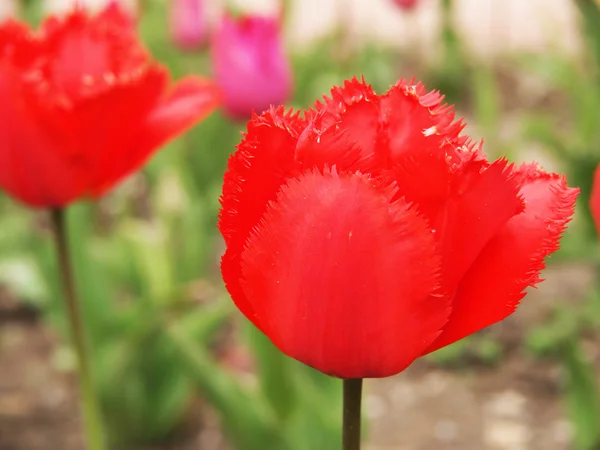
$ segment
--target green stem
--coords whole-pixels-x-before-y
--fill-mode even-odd
[[[78,369],[80,393],[80,398],[82,406],[84,425],[89,450],[105,450],[105,442],[97,399],[89,363],[89,356],[86,350],[85,334],[80,305],[76,291],[72,267],[71,265],[66,223],[64,210],[60,208],[51,209],[52,222],[54,229],[58,256],[58,260],[64,292],[64,305],[70,330],[71,340],[76,356]]]
[[[362,387],[362,379],[349,379],[343,380],[343,441],[342,450],[360,450],[361,436],[361,409]]]
[[[450,67],[453,71],[452,76],[460,76],[463,63],[462,58],[462,51],[459,37],[456,31],[453,14],[454,10],[454,0],[442,0],[442,37],[444,56],[444,64]]]

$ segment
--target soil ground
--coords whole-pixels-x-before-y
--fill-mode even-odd
[[[500,363],[493,367],[473,363],[454,370],[440,368],[429,361],[419,361],[402,374],[386,379],[366,381],[365,411],[370,423],[366,450],[567,450],[571,448],[572,430],[564,414],[561,401],[561,370],[556,364],[532,359],[523,352],[519,342],[530,327],[543,321],[552,307],[562,301],[572,302],[582,298],[593,279],[591,271],[584,266],[568,265],[549,269],[540,288],[531,292],[515,315],[491,329],[506,351]],[[52,360],[58,339],[32,312],[23,310],[18,303],[4,295],[0,308],[0,450],[83,450],[73,376],[53,370]],[[218,424],[210,412],[201,407],[200,423],[191,423],[187,434],[174,443],[158,448],[142,450],[226,450],[226,445],[218,429]]]

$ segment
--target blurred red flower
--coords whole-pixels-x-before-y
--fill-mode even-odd
[[[211,41],[211,58],[216,80],[223,91],[225,112],[233,118],[246,120],[255,112],[260,113],[268,109],[270,105],[284,103],[292,91],[292,71],[284,50],[279,17],[248,16],[237,19],[224,15]]]
[[[592,216],[598,235],[600,235],[600,165],[598,165],[595,171],[590,200],[590,208]]]
[[[18,22],[6,22],[0,26],[0,186],[13,196],[30,206],[43,207],[62,207],[84,196],[99,196],[127,175],[136,170],[163,144],[183,132],[211,112],[220,102],[219,91],[212,82],[196,77],[183,79],[170,88],[168,71],[152,60],[137,38],[131,17],[113,4],[97,15],[90,15],[80,8],[61,18],[48,17],[37,33]]]
[[[503,159],[489,162],[479,148],[460,135],[464,123],[454,121],[453,108],[443,105],[439,92],[426,93],[423,86],[401,80],[384,95],[377,96],[369,86],[355,79],[333,89],[330,96],[303,115],[273,108],[249,121],[247,133],[230,160],[223,187],[219,227],[228,246],[222,261],[222,276],[237,307],[285,353],[325,373],[343,378],[382,377],[401,372],[416,358],[454,342],[511,315],[524,295],[523,290],[538,283],[545,257],[557,249],[559,239],[572,214],[578,190],[567,187],[564,177],[546,172],[533,163],[515,167]]]
[[[393,0],[394,3],[399,7],[405,10],[410,10],[416,7],[419,1],[420,0]]]

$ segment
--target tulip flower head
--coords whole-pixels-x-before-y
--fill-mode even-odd
[[[595,170],[590,201],[590,205],[589,205],[594,223],[599,236],[600,236],[600,165],[598,165]]]
[[[422,84],[401,80],[384,95],[377,95],[368,84],[355,79],[331,90],[331,95],[303,115],[278,107],[252,117],[242,141],[230,159],[223,186],[219,226],[227,248],[222,260],[222,274],[228,290],[239,309],[284,353],[325,373],[342,378],[386,377],[400,372],[419,357],[468,336],[512,314],[523,297],[525,288],[537,284],[545,257],[557,249],[559,239],[572,214],[578,190],[567,187],[565,178],[532,164],[515,166],[503,159],[489,162],[479,147],[460,134],[465,124],[455,120],[452,108],[443,104],[439,92],[426,92]]]
[[[220,99],[218,88],[207,80],[190,76],[169,87],[169,75],[166,69],[152,60],[137,38],[131,17],[114,4],[95,16],[79,8],[64,16],[47,18],[37,33],[20,23],[10,22],[0,26],[0,156],[0,187],[27,205],[38,207],[62,207],[82,197],[101,195],[126,176],[138,169],[162,145],[195,124],[218,106]]]
[[[253,111],[259,113],[265,110],[271,105],[285,102],[291,93],[292,83],[291,69],[284,52],[278,17],[250,16],[237,19],[224,15],[212,40],[212,63],[216,79],[223,92],[225,110],[231,117],[244,120],[250,117]]]
[[[202,47],[206,42],[208,33],[205,6],[205,0],[173,0],[171,7],[171,30],[174,42],[181,48],[185,50],[190,50]]]

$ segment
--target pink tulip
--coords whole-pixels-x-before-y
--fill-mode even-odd
[[[290,95],[292,87],[292,76],[290,66],[284,52],[279,20],[275,17],[252,16],[235,19],[226,15],[218,26],[212,41],[212,61],[215,77],[223,92],[225,110],[230,117],[238,119],[248,119],[252,112],[261,113],[272,105],[283,104]]]
[[[396,5],[401,8],[405,10],[410,10],[416,7],[418,0],[393,0]]]
[[[188,50],[196,49],[201,47],[206,43],[207,37],[207,31],[208,24],[206,18],[205,0],[172,0],[171,17],[171,30],[173,39],[177,45],[183,49]]]

